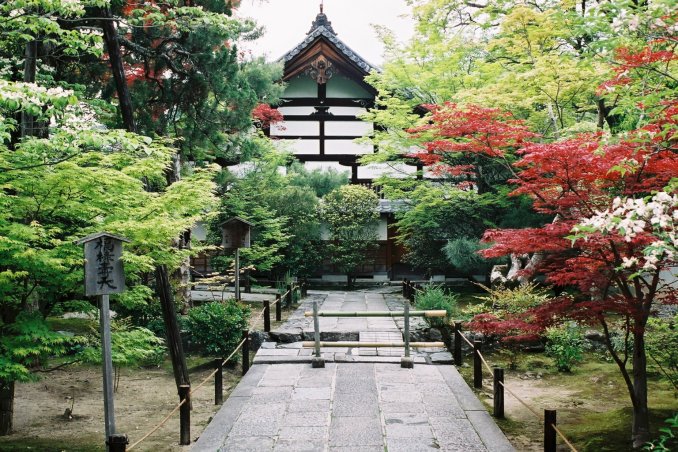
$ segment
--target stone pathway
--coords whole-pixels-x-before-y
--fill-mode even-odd
[[[327,363],[325,368],[313,369],[310,365],[310,350],[300,348],[299,340],[312,338],[312,321],[302,315],[312,301],[322,301],[322,310],[373,310],[402,309],[402,300],[397,295],[371,292],[313,293],[284,327],[273,336],[278,340],[285,339],[286,343],[265,342],[255,357],[254,365],[240,382],[193,447],[192,451],[343,451],[350,452],[484,451],[501,452],[514,450],[485,409],[453,366],[427,364],[432,361],[425,352],[417,354],[414,369],[400,368],[401,350],[358,347],[352,350],[329,348],[322,350]],[[321,330],[327,336],[322,340],[402,340],[399,325],[390,318],[321,318]]]

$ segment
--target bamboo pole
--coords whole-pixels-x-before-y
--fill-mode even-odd
[[[351,312],[339,311],[323,311],[318,313],[318,316],[323,317],[404,317],[405,313],[404,311],[355,311]],[[444,310],[414,310],[409,312],[409,317],[425,317],[429,318],[434,317],[446,317],[448,313]],[[305,310],[304,317],[312,317],[314,312]]]
[[[320,347],[335,347],[358,348],[362,347],[367,348],[390,347],[390,348],[405,347],[405,342],[370,342],[348,341],[324,342],[319,342]],[[445,346],[444,342],[410,342],[410,347],[419,348],[444,348]],[[316,341],[302,341],[302,347],[307,348],[311,348],[315,347]]]

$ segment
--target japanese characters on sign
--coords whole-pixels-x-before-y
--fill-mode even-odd
[[[124,238],[104,233],[99,233],[87,237],[79,241],[78,243],[84,244],[85,266],[85,294],[88,296],[113,294],[125,291],[125,284],[123,266],[121,259],[123,244]]]

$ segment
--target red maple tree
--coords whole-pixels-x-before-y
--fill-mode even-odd
[[[481,253],[484,257],[527,256],[535,264],[524,270],[522,276],[544,275],[548,283],[567,289],[572,295],[558,297],[537,307],[501,318],[488,314],[476,317],[469,325],[486,333],[514,336],[519,339],[533,339],[548,327],[568,318],[601,326],[610,354],[618,366],[628,389],[633,408],[632,437],[636,448],[649,439],[645,329],[648,318],[659,303],[676,303],[678,297],[672,284],[659,276],[662,271],[677,264],[668,254],[653,268],[639,270],[626,264],[643,258],[646,247],[655,240],[653,226],[649,222],[630,239],[619,234],[594,232],[585,237],[573,238],[573,228],[584,220],[613,207],[616,198],[643,198],[664,189],[678,176],[678,100],[670,98],[648,106],[638,102],[652,121],[616,140],[597,134],[584,134],[562,141],[547,143],[529,142],[537,137],[522,124],[497,110],[474,106],[463,108],[450,104],[428,107],[432,113],[430,123],[411,132],[425,139],[425,150],[411,155],[428,164],[442,164],[445,153],[464,153],[511,162],[507,154],[513,152],[521,159],[512,164],[516,188],[512,194],[530,196],[536,211],[551,217],[554,221],[537,228],[488,230],[482,240],[492,245]],[[675,46],[654,42],[634,52],[628,49],[618,50],[619,60],[615,78],[601,86],[602,90],[633,83],[655,65],[676,60]],[[612,345],[613,329],[622,329],[627,343],[621,352]]]

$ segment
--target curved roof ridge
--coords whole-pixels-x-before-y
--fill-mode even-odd
[[[355,63],[359,68],[368,73],[372,70],[380,71],[379,67],[370,63],[359,55],[341,40],[336,35],[331,27],[329,29],[324,25],[320,25],[308,33],[307,37],[291,50],[286,53],[280,60],[287,62],[291,60],[305,49],[320,36],[324,37],[336,46],[346,58]]]

